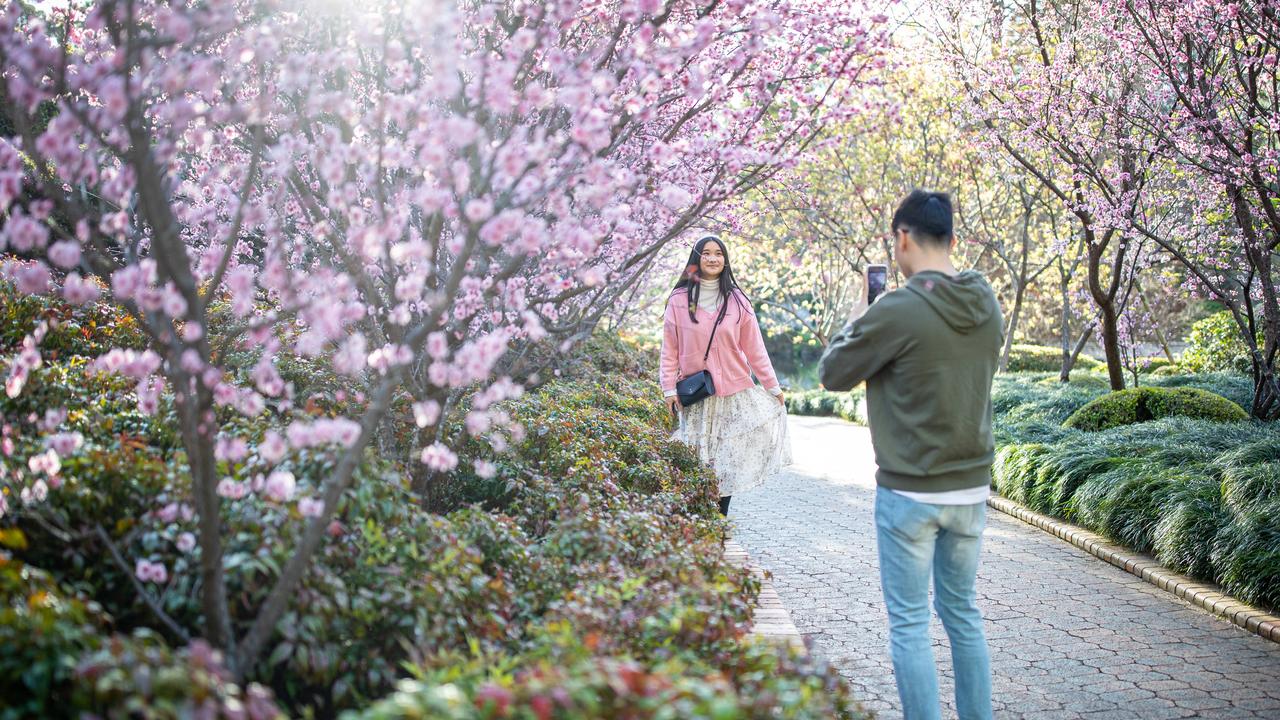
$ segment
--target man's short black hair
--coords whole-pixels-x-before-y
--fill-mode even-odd
[[[950,197],[947,193],[926,191],[917,187],[899,205],[893,216],[891,229],[895,234],[900,229],[905,230],[918,242],[926,242],[936,246],[949,246],[953,236],[953,211]]]

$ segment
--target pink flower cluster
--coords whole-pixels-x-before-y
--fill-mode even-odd
[[[359,423],[345,418],[330,418],[317,420],[313,422],[295,421],[288,426],[286,433],[290,446],[297,449],[333,444],[349,447],[353,446],[360,435],[361,429]]]
[[[157,563],[146,560],[140,559],[136,562],[135,569],[135,575],[137,579],[143,582],[148,582],[156,584],[165,584],[168,580],[168,571],[166,566],[162,563]]]

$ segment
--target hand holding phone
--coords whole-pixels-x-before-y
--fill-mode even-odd
[[[874,303],[876,299],[884,294],[887,288],[887,265],[881,264],[872,264],[867,266],[865,276],[866,301],[868,305]]]

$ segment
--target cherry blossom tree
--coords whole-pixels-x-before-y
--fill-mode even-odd
[[[261,656],[370,445],[397,406],[407,408],[417,429],[415,459],[431,472],[449,472],[460,462],[439,429],[463,390],[471,392],[464,426],[499,451],[522,437],[499,403],[521,393],[520,378],[501,374],[504,360],[525,344],[578,338],[649,269],[662,249],[719,208],[801,158],[825,123],[846,123],[863,108],[854,93],[884,46],[883,17],[859,2],[787,3],[758,0],[496,1],[358,3],[101,0],[83,16],[41,17],[11,2],[0,19],[0,100],[9,111],[14,135],[0,141],[0,249],[12,255],[3,272],[25,293],[57,293],[73,304],[103,299],[134,315],[148,336],[147,350],[111,350],[96,367],[131,379],[144,413],[171,399],[187,458],[198,534],[204,633],[242,678]],[[243,635],[232,626],[223,571],[220,505],[255,497],[295,506],[307,524],[296,550]],[[293,476],[271,474],[260,489],[226,478],[227,462],[251,453],[269,466],[292,448],[337,447],[340,459],[314,495],[300,497]],[[349,382],[350,410],[327,418],[305,414],[277,367],[287,356],[322,360]],[[38,331],[10,363],[5,392],[17,396],[40,360]],[[276,423],[261,439],[239,436],[227,413]],[[165,583],[166,568],[138,562],[135,575],[144,582]],[[257,357],[247,378],[229,370],[231,353]]]
[[[1130,110],[1146,103],[1158,88],[1147,75],[1123,61],[1124,55],[1090,0],[1028,1],[994,7],[986,2],[939,7],[941,46],[965,88],[972,124],[985,130],[989,146],[1004,153],[1032,176],[1075,218],[1086,248],[1087,287],[1099,313],[1101,340],[1113,389],[1124,388],[1119,325],[1128,272],[1143,265],[1132,261],[1136,250],[1134,220],[1143,211],[1144,197],[1160,167],[1163,142],[1146,127],[1127,121]],[[1147,118],[1156,125],[1166,121],[1157,116]]]
[[[1119,0],[1100,4],[1114,41],[1128,61],[1153,78],[1159,88],[1127,111],[1129,121],[1159,139],[1172,161],[1166,191],[1137,219],[1136,227],[1184,265],[1198,290],[1228,307],[1251,356],[1255,381],[1254,416],[1268,419],[1280,418],[1280,386],[1276,366],[1280,345],[1280,271],[1275,262],[1280,243],[1280,109],[1276,106],[1280,75],[1280,8],[1274,1],[1232,2],[1221,0],[1175,3],[1162,0]]]

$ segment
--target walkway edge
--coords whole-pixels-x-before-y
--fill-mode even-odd
[[[1079,527],[1033,511],[1007,498],[992,495],[988,501],[990,507],[1054,535],[1089,553],[1166,591],[1265,639],[1280,643],[1280,617],[1274,616],[1225,594],[1215,585],[1202,583],[1174,572],[1157,563],[1154,559],[1110,542],[1104,537]]]
[[[807,651],[802,638],[793,622],[787,609],[774,589],[769,573],[758,566],[751,564],[749,556],[744,546],[734,540],[726,540],[724,547],[724,556],[727,561],[735,566],[747,568],[761,583],[761,590],[755,610],[750,633],[752,637],[790,646],[802,651]]]

